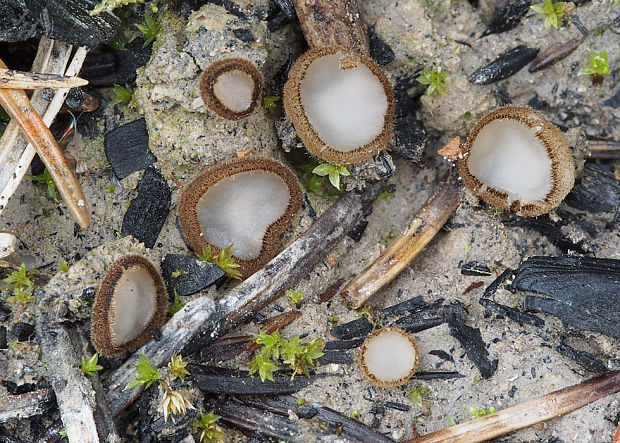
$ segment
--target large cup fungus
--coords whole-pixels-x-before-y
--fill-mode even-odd
[[[233,255],[241,266],[239,270],[244,279],[266,264],[276,254],[277,248],[275,242],[276,236],[284,231],[292,222],[300,207],[302,193],[296,178],[289,168],[277,161],[264,158],[250,158],[232,161],[212,168],[202,173],[183,189],[179,206],[179,220],[187,243],[196,254],[201,254],[203,248],[210,246],[214,254],[233,244]]]
[[[507,106],[490,112],[474,126],[465,145],[463,155],[459,162],[459,171],[465,185],[488,203],[499,208],[512,210],[526,216],[536,216],[549,212],[558,206],[574,185],[575,167],[567,141],[563,133],[541,114],[527,107]]]
[[[204,102],[212,111],[229,120],[238,120],[250,114],[256,106],[261,93],[263,80],[261,74],[253,63],[245,59],[239,58],[228,58],[213,62],[203,73],[200,80],[200,91]]]
[[[392,122],[394,110],[394,99],[391,85],[380,67],[368,57],[335,47],[329,48],[311,49],[299,58],[289,72],[289,79],[284,88],[284,105],[286,113],[290,117],[299,136],[310,153],[329,162],[337,164],[349,164],[360,163],[368,159],[386,147],[392,135]]]
[[[109,356],[128,350],[135,350],[151,338],[151,332],[159,329],[165,322],[167,303],[167,297],[163,281],[158,271],[146,258],[136,255],[128,255],[114,262],[107,270],[103,281],[98,292],[93,310],[92,331],[92,340],[95,347],[101,355]]]

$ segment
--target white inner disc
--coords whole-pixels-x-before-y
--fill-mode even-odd
[[[414,367],[416,360],[416,350],[408,338],[397,332],[387,331],[376,335],[366,342],[366,350],[364,354],[364,360],[369,373],[373,374],[378,380],[386,382],[393,382],[401,379],[407,376]]]
[[[530,128],[516,120],[508,119],[498,119],[487,124],[478,134],[472,145],[470,154],[467,161],[470,172],[485,185],[507,193],[509,197],[509,203],[518,200],[525,202],[535,202],[544,199],[552,189],[552,164],[545,147],[536,135],[536,128]]]
[[[215,96],[225,107],[234,112],[241,112],[246,110],[250,107],[255,86],[253,79],[246,73],[240,70],[231,70],[218,76],[213,86],[213,91]]]
[[[316,131],[320,139],[333,149],[342,152],[349,152],[367,144],[377,137],[382,131],[388,103],[382,83],[363,62],[359,62],[357,68],[340,69],[339,63],[342,53],[338,53],[321,57],[311,63],[301,84],[301,101],[308,119]]]
[[[235,256],[243,260],[251,260],[256,258],[260,255],[263,239],[267,228],[284,214],[288,205],[290,197],[288,187],[282,178],[271,172],[260,170],[256,170],[233,175],[221,180],[206,191],[197,203],[198,218],[203,235],[207,242],[221,249],[234,244],[233,251]]]
[[[121,345],[137,337],[149,323],[155,311],[156,303],[156,285],[151,274],[141,266],[135,265],[126,270],[121,276],[115,286],[109,316],[115,320],[111,324],[111,341],[113,345]]]

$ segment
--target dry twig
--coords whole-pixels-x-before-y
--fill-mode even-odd
[[[78,77],[53,74],[33,73],[7,69],[0,69],[0,89],[47,89],[74,88],[87,85],[88,81]]]
[[[441,183],[437,192],[428,200],[403,234],[396,238],[374,262],[360,274],[345,286],[341,293],[351,304],[353,308],[358,308],[367,300],[395,278],[424,248],[435,236],[460,204],[459,187],[456,175],[451,171]]]
[[[21,419],[41,414],[48,410],[54,403],[54,394],[53,390],[49,388],[45,388],[18,395],[10,395],[0,400],[0,423],[15,419]]]

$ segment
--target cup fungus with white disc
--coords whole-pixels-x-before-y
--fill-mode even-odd
[[[222,117],[231,120],[238,120],[250,114],[255,108],[261,93],[263,81],[262,75],[254,64],[246,59],[238,58],[227,58],[212,63],[203,73],[200,80],[200,90],[202,98],[207,107]]]
[[[289,72],[289,79],[285,85],[283,101],[285,110],[307,150],[312,154],[328,162],[341,165],[362,163],[386,147],[392,136],[392,122],[394,111],[394,98],[391,85],[381,68],[370,58],[341,48],[330,47],[309,50],[299,58]]]
[[[375,331],[367,337],[360,348],[358,363],[361,371],[365,378],[373,384],[382,387],[392,387],[404,385],[414,374],[418,363],[418,352],[416,344],[410,334],[400,328],[392,327],[385,327]]]
[[[572,188],[575,180],[575,166],[566,138],[562,132],[541,114],[527,107],[507,106],[492,111],[484,117],[474,126],[464,147],[462,158],[459,161],[459,171],[464,183],[470,190],[495,207],[514,211],[523,216],[536,216],[550,212],[558,206]]]
[[[150,261],[142,256],[136,255],[127,255],[114,262],[107,270],[96,297],[93,313],[91,336],[94,346],[101,355],[108,356],[118,354],[124,351],[137,349],[151,338],[151,332],[160,329],[165,322],[167,306],[167,298],[164,283],[158,271]]]
[[[302,192],[296,177],[289,168],[277,161],[265,158],[253,157],[233,161],[216,166],[200,174],[182,190],[179,208],[179,220],[186,242],[195,253],[200,255],[205,247],[211,247],[213,254],[217,254],[223,249],[233,245],[233,256],[240,266],[239,271],[243,278],[247,278],[267,263],[277,252],[276,237],[288,228],[297,214],[301,204]]]

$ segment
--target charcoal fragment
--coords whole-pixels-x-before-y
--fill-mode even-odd
[[[490,22],[487,29],[483,32],[482,37],[492,34],[505,32],[513,29],[520,24],[521,20],[527,13],[530,9],[531,0],[520,0],[505,6],[497,11]]]
[[[362,220],[346,235],[356,242],[359,242],[368,225],[369,222],[366,220]]]
[[[105,136],[105,153],[115,175],[119,180],[124,178],[132,173],[146,168],[158,160],[149,150],[149,139],[145,119],[140,119],[133,122],[126,124],[108,132]]]
[[[7,330],[5,326],[0,326],[0,350],[7,349],[8,347],[7,334]]]
[[[452,356],[445,351],[441,350],[431,350],[428,354],[434,355],[441,359],[445,361],[448,361],[454,363],[454,360]]]
[[[387,401],[384,404],[384,406],[393,409],[406,412],[410,410],[410,406],[405,404],[395,402]]]
[[[250,29],[237,28],[239,29],[233,29],[233,35],[234,33],[235,37],[242,41],[246,43],[250,43],[256,40]]]
[[[488,276],[492,275],[491,269],[487,265],[481,264],[475,261],[465,263],[461,265],[461,274],[471,276]]]
[[[575,361],[588,370],[592,372],[601,374],[607,372],[608,369],[602,361],[598,359],[592,354],[588,352],[575,349],[564,343],[563,343],[556,347],[556,349],[559,353]]]
[[[23,394],[34,391],[38,387],[32,383],[25,383],[18,385],[16,382],[4,379],[0,381],[3,387],[4,386],[10,394],[15,395]]]
[[[285,25],[290,22],[297,19],[296,11],[294,6],[292,0],[270,0],[270,4],[274,6],[275,13],[269,15],[267,27],[270,32],[277,31]]]
[[[416,162],[420,160],[428,137],[428,133],[422,121],[417,118],[416,112],[419,107],[418,97],[409,96],[409,91],[419,85],[410,77],[401,77],[397,79],[394,91],[396,102],[393,127],[394,131],[394,142],[389,144],[388,149],[406,159]]]
[[[152,44],[144,46],[145,38],[139,37],[127,44],[125,50],[114,50],[116,72],[118,77],[118,83],[123,85],[135,83],[137,74],[137,69],[145,65],[151,57],[152,51]]]
[[[518,310],[509,306],[503,305],[487,298],[481,298],[479,303],[488,310],[497,314],[505,316],[521,324],[529,324],[538,327],[544,327],[544,320],[534,315],[524,312]]]
[[[528,292],[525,301],[525,310],[544,312],[555,316],[573,326],[583,329],[602,333],[620,339],[620,324],[617,320],[620,316],[620,260],[585,257],[532,257],[521,264],[512,285],[515,289]]]
[[[480,330],[466,325],[466,319],[463,307],[458,304],[454,304],[448,316],[448,323],[450,334],[459,341],[469,359],[475,364],[483,378],[488,379],[494,374],[498,366],[498,359],[490,361],[486,343],[483,341]]]
[[[613,96],[603,102],[603,105],[606,106],[616,109],[620,106],[620,89],[618,89]]]
[[[126,213],[123,219],[121,236],[131,235],[143,243],[149,248],[153,247],[168,215],[170,209],[172,192],[162,175],[154,167],[149,167],[145,172],[137,187],[138,196],[132,200]]]
[[[365,316],[342,325],[337,326],[331,329],[330,333],[335,337],[344,340],[365,336],[372,331],[373,327],[372,323],[368,321]]]
[[[34,325],[20,321],[14,324],[9,333],[9,341],[15,340],[19,342],[24,342],[34,340],[35,336],[35,329]]]
[[[326,343],[324,349],[327,350],[342,350],[351,349],[359,347],[363,343],[364,339],[362,338],[357,338],[359,339],[343,340],[331,341]]]
[[[251,376],[239,371],[229,369],[213,367],[208,367],[200,365],[188,365],[188,369],[192,375],[192,383],[205,393],[221,395],[271,395],[293,393],[299,391],[307,386],[312,382],[313,378],[301,377],[296,377],[292,379],[288,376],[274,375],[274,382],[264,383],[256,376]]]
[[[534,59],[539,52],[539,48],[529,48],[524,45],[520,45],[501,54],[493,61],[477,70],[469,77],[469,81],[474,84],[485,85],[493,83],[511,76],[519,71],[526,65]]]
[[[325,350],[324,355],[318,358],[317,363],[318,365],[335,364],[350,364],[352,361],[352,359],[348,352],[344,350]]]
[[[463,378],[465,376],[455,371],[420,371],[422,372],[416,372],[414,379],[419,380],[444,379],[448,379]]]
[[[168,254],[162,259],[161,266],[162,275],[172,295],[175,291],[180,296],[184,296],[193,294],[205,289],[221,280],[227,274],[215,264],[189,256],[177,254]],[[171,275],[176,271],[181,271],[181,275],[174,277]]]
[[[368,29],[368,34],[370,54],[371,57],[378,65],[383,66],[387,65],[395,59],[395,55],[393,51],[389,45],[382,40],[380,36],[376,32],[374,26],[373,26]]]
[[[620,182],[614,177],[614,168],[613,163],[600,163],[588,161],[585,164],[582,177],[574,187],[565,200],[572,207],[594,213],[603,212],[613,213],[620,209]]]

